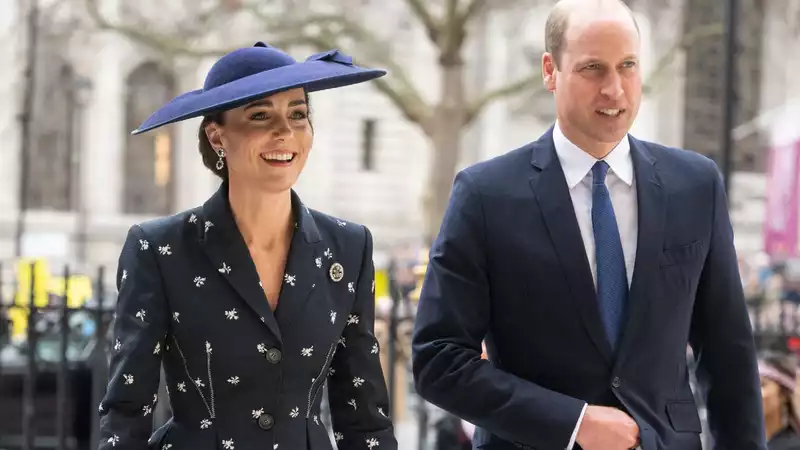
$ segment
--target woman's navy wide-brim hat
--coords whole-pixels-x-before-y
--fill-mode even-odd
[[[330,89],[364,82],[384,76],[387,72],[381,69],[367,69],[353,65],[352,58],[336,50],[318,53],[309,57],[303,62],[299,62],[281,50],[259,42],[252,47],[234,50],[221,58],[212,66],[205,80],[203,88],[179,95],[157,110],[131,134],[139,134],[171,123],[237,107],[266,96],[293,88],[303,88],[308,92]]]

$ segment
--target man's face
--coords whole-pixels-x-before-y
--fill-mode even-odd
[[[565,135],[577,145],[585,149],[609,144],[609,150],[626,135],[633,123],[640,105],[642,89],[642,83],[638,59],[640,40],[635,24],[626,10],[592,16],[587,13],[576,12],[571,15],[565,37],[565,47],[558,62],[547,52],[543,57],[543,72],[546,86],[555,94],[557,115]]]

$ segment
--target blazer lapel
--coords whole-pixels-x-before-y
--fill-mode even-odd
[[[201,246],[217,272],[222,275],[225,279],[245,301],[248,306],[255,312],[278,339],[282,339],[279,327],[265,296],[254,264],[243,238],[236,225],[227,200],[227,183],[223,183],[219,190],[203,205],[204,229],[200,240]]]
[[[632,162],[633,161],[637,192],[638,224],[637,249],[633,275],[628,302],[628,318],[618,353],[617,364],[621,364],[624,356],[628,354],[647,315],[651,297],[650,290],[658,284],[653,278],[659,276],[659,258],[663,243],[666,206],[666,200],[656,163],[656,159],[643,143],[630,136]]]
[[[597,303],[593,279],[565,176],[556,155],[551,129],[533,144],[532,164],[534,168],[534,173],[529,181],[540,208],[551,239],[565,273],[573,301],[580,313],[584,326],[598,349],[610,366],[613,359],[610,345],[606,337]]]
[[[277,321],[285,330],[296,317],[302,313],[312,290],[322,288],[327,265],[326,249],[323,244],[316,224],[308,209],[300,203],[299,200],[293,192],[293,204],[296,205],[297,216],[296,231],[293,238],[286,267],[284,283],[282,287],[276,312]]]

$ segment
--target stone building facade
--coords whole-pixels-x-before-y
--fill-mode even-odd
[[[156,107],[177,93],[200,87],[213,59],[164,59],[144,47],[111,32],[73,33],[68,18],[47,16],[63,26],[43,26],[38,59],[28,186],[28,210],[25,214],[24,254],[89,267],[101,264],[114,268],[124,234],[131,224],[198,205],[212,193],[219,183],[202,165],[196,149],[197,119],[142,136],[130,136],[129,132]],[[314,150],[296,189],[310,206],[371,227],[376,238],[376,264],[384,265],[391,246],[419,239],[421,221],[420,200],[428,174],[429,144],[371,84],[311,95],[316,132]],[[643,33],[643,70],[648,74],[662,65],[652,91],[647,94],[633,131],[636,136],[717,156],[721,131],[721,36],[690,42],[684,49],[675,46],[693,28],[720,21],[722,1],[638,0],[632,2]],[[756,119],[800,95],[797,67],[797,29],[785,17],[797,17],[797,6],[790,1],[743,0],[742,53],[739,80],[740,100],[737,121],[757,124],[737,145],[736,169],[732,206],[737,229],[737,244],[747,252],[760,249],[760,223],[763,219],[763,169],[770,122]],[[495,87],[535,70],[541,51],[546,7],[521,4],[520,9],[492,14],[475,25],[465,55],[469,67],[467,83],[473,91]],[[20,198],[20,139],[18,115],[24,81],[26,1],[14,1],[0,19],[0,34],[9,45],[0,46],[0,58],[10,63],[0,73],[0,98],[13,108],[0,109],[3,160],[0,173],[0,258],[13,259]],[[540,90],[491,104],[464,136],[462,166],[497,155],[537,138],[553,121],[551,95]],[[360,20],[394,34],[392,55],[404,66],[426,100],[437,96],[435,51],[401,2],[353,1],[359,5]],[[121,2],[102,2],[107,17],[118,18],[126,13]],[[225,36],[226,41],[252,45],[259,33],[242,31],[238,36]]]

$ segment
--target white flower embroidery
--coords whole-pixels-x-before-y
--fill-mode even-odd
[[[314,414],[313,419],[315,423],[315,424],[319,425],[319,420],[317,415],[315,415]]]
[[[192,213],[189,218],[188,221],[191,223],[195,223],[197,222],[197,218],[196,214]]]
[[[172,448],[172,444],[167,443],[162,446],[162,450],[168,450]]]
[[[119,442],[119,438],[115,433],[113,436],[108,438],[107,442],[111,444],[113,446],[117,446],[115,445]]]
[[[330,320],[332,324],[334,324],[337,316],[337,314],[335,311],[331,310],[330,315]]]
[[[211,425],[211,421],[208,419],[205,419],[201,420],[200,428],[203,429],[208,429]]]
[[[141,239],[139,241],[140,245],[140,249],[144,251],[149,249],[149,243],[147,240]]]
[[[358,388],[364,385],[365,380],[359,377],[354,377],[353,379],[353,383],[354,387]]]
[[[209,232],[207,231],[214,225],[213,223],[209,221],[205,221],[205,232]]]
[[[238,385],[240,381],[239,377],[237,376],[233,376],[227,380],[227,382],[233,385]]]
[[[143,321],[145,320],[146,312],[144,309],[140,309],[136,314],[136,317]]]
[[[233,439],[230,439],[226,440],[222,440],[222,444],[224,449],[227,450],[234,450],[234,443]]]
[[[379,446],[379,440],[376,438],[370,438],[366,440],[366,443],[367,447],[371,449]]]
[[[356,400],[354,399],[352,399],[348,401],[347,404],[350,405],[356,410],[357,408]]]
[[[352,314],[350,315],[349,315],[347,323],[349,325],[354,324],[358,324],[360,319],[361,318],[357,315]]]
[[[152,407],[149,405],[144,405],[143,408],[143,415],[146,416],[152,413]]]
[[[198,378],[194,380],[195,385],[199,387],[205,387],[205,385],[200,378]]]
[[[379,348],[377,343],[374,343],[371,349],[370,353],[373,354],[378,354],[379,352]]]
[[[284,277],[285,282],[290,285],[295,287],[296,277],[295,275],[285,274]]]
[[[104,410],[104,408],[101,402],[98,407],[98,411],[102,413]]]
[[[234,309],[227,311],[225,311],[225,317],[229,320],[237,320],[239,319],[238,314],[235,308]]]
[[[161,346],[160,342],[158,342],[155,347],[153,353],[153,354],[157,355],[160,354]]]
[[[308,348],[303,348],[301,351],[301,355],[305,357],[311,357],[313,352],[313,346],[312,346]]]
[[[263,354],[267,352],[267,351],[266,347],[264,343],[261,343],[257,345],[257,348],[258,352]]]
[[[197,287],[201,287],[205,284],[206,278],[198,276],[196,277],[195,277],[193,281],[196,286]]]
[[[158,250],[161,255],[172,255],[171,249],[170,245],[166,245],[164,246],[159,246]]]
[[[342,347],[346,347],[346,338],[342,336],[338,338],[338,344],[342,346]]]
[[[291,418],[297,418],[299,415],[299,409],[298,407],[294,407],[290,412],[289,414]]]
[[[118,339],[115,340],[114,349],[115,351],[119,351],[120,350],[122,345],[120,340]]]
[[[344,439],[344,438],[343,434],[339,432],[335,432],[334,435],[334,439],[335,437],[336,442],[338,442]]]
[[[252,417],[255,419],[257,419],[261,417],[264,413],[264,409],[262,408],[260,408],[260,409],[252,411]]]
[[[123,374],[124,380],[125,380],[124,383],[126,385],[130,385],[134,384],[134,376],[130,374]]]
[[[231,272],[231,267],[229,266],[224,262],[223,262],[221,267],[217,270],[221,273],[226,274],[230,274]]]
[[[388,418],[384,411],[382,407],[378,407],[377,409],[379,413],[380,414],[384,417],[386,417]]]
[[[186,390],[186,386],[185,382],[181,382],[177,383],[177,388],[179,392],[187,392]]]
[[[354,293],[355,292],[354,283],[355,282],[348,282],[348,290],[350,293]]]
[[[212,349],[211,344],[207,341],[206,340],[205,345],[207,354],[211,354],[212,353]]]
[[[336,372],[334,368],[332,367],[330,367],[328,372],[328,376],[333,376],[335,373]]]
[[[346,222],[345,222],[341,220],[337,219],[337,224],[341,227],[342,227],[346,226]]]
[[[124,282],[127,278],[128,273],[127,270],[123,270],[122,273],[121,277],[121,281]]]
[[[321,268],[322,266],[322,258],[320,257],[316,257],[315,260],[315,264],[317,268]]]
[[[158,398],[157,394],[154,394],[153,401],[154,406],[157,403],[158,399]]]
[[[333,257],[332,253],[330,249],[331,248],[327,248],[325,252],[324,251],[324,256],[328,259],[332,259]]]
[[[179,323],[180,323],[179,318],[180,313],[178,312],[173,312],[173,320],[174,320]]]

